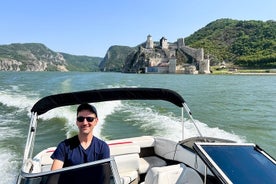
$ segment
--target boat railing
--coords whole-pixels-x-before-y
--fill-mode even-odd
[[[36,113],[32,113],[31,115],[31,119],[29,128],[28,135],[26,143],[24,152],[23,163],[25,163],[28,158],[32,158],[33,149],[35,140],[35,137],[37,125],[37,115]]]
[[[181,108],[184,109],[187,113],[189,118],[192,122],[196,129],[200,137],[204,137],[203,136],[198,127],[197,124],[192,115],[192,113],[187,104],[184,102],[183,104],[183,108]],[[184,122],[182,125],[182,140],[184,140]],[[183,115],[184,113],[183,114],[183,109],[182,111],[182,122],[183,120]]]

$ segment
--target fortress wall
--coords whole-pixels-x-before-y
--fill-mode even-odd
[[[189,55],[195,58],[198,62],[203,60],[204,58],[204,52],[202,48],[198,49],[193,48],[186,46],[184,46],[180,48],[182,49],[182,50]]]
[[[175,44],[169,44],[169,45],[168,49],[173,50],[175,50],[179,47]]]

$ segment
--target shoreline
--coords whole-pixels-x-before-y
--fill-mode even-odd
[[[276,75],[276,73],[233,73],[231,74],[240,75]]]

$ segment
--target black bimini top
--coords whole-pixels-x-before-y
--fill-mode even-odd
[[[84,91],[58,94],[45,97],[41,99],[32,107],[31,112],[36,113],[40,115],[54,108],[59,107],[79,104],[86,103],[99,102],[117,100],[164,100],[172,103],[179,107],[183,107],[184,100],[179,94],[174,91],[168,89],[154,88],[109,88],[107,89],[100,89]]]

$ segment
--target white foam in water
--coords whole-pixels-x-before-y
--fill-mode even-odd
[[[170,139],[178,141],[182,139],[182,123],[180,117],[175,117],[171,114],[161,114],[148,107],[128,107],[127,105],[121,110],[127,111],[132,114],[128,121],[135,121],[141,123],[141,127],[146,130],[147,129],[157,129],[155,136],[159,136],[166,137],[170,138]],[[245,142],[244,138],[241,137],[232,133],[230,133],[216,127],[214,128],[208,127],[208,125],[202,122],[195,120],[197,125],[203,136],[220,138],[224,139],[228,139],[239,142]],[[190,137],[199,136],[199,135],[195,127],[191,121],[184,121],[184,137],[185,139]]]
[[[18,168],[20,164],[20,162],[15,159],[15,158],[19,157],[13,151],[6,147],[4,147],[0,146],[0,161],[1,159],[0,166],[1,170],[0,175],[0,183],[3,182],[3,184],[6,184],[15,183],[16,177],[16,176],[18,173],[17,167]],[[10,139],[14,139],[14,135],[16,135],[16,137],[20,136],[24,136],[18,131],[20,130],[12,129],[5,127],[5,124],[7,124],[11,122],[1,119],[4,117],[1,117],[0,142],[1,140]]]
[[[0,92],[0,103],[1,103],[7,106],[12,107],[16,107],[20,110],[26,110],[24,109],[30,110],[33,105],[36,101],[36,99],[32,99],[28,98],[24,95],[18,94],[14,94],[7,92]]]
[[[70,137],[70,134],[71,132],[76,130],[76,128],[73,123],[76,117],[75,113],[76,112],[72,110],[70,106],[64,106],[66,107],[61,107],[55,108],[41,115],[39,115],[39,119],[45,120],[49,120],[53,118],[62,118],[66,119],[66,125],[65,129],[67,130],[67,137]]]
[[[9,145],[8,147],[2,147],[2,144],[0,147],[0,161],[1,159],[0,166],[1,170],[0,175],[0,184],[2,179],[3,180],[5,181],[3,183],[7,184],[12,183],[16,183],[10,181],[14,181],[15,177],[15,176],[17,173],[17,169],[20,163],[17,160],[16,162],[16,158],[19,157],[13,151],[9,149]],[[2,120],[1,119],[0,140],[1,141],[12,139],[14,139],[16,137],[14,136],[15,134],[17,139],[19,137],[24,135],[21,134],[23,133],[18,132],[20,131],[15,129],[10,129],[6,127],[2,126],[9,122]]]
[[[1,147],[0,152],[0,161],[1,159],[0,165],[1,169],[0,176],[0,183],[7,184],[11,184],[16,182],[16,176],[18,173],[18,167],[21,163],[19,161],[15,161],[14,159],[16,156],[14,153],[7,149],[2,149]]]
[[[7,184],[15,183],[16,182],[16,178],[18,174],[18,169],[21,163],[21,158],[19,162],[17,158],[17,153],[14,152],[8,148],[0,146],[0,161],[1,159],[0,166],[1,170],[0,175],[0,183]],[[34,99],[27,98],[26,96],[12,92],[7,90],[8,91],[1,91],[0,94],[0,102],[4,105],[9,107],[13,107],[17,108],[17,111],[25,111],[23,110],[29,111],[36,100]],[[0,136],[1,134],[0,140],[5,139],[14,138],[14,134],[16,137],[23,136],[22,132],[21,132],[17,129],[11,129],[6,126],[7,125],[11,123],[14,123],[14,120],[6,119],[5,120],[2,116],[1,119],[1,123]],[[13,90],[15,91],[17,90],[17,86],[13,86]],[[13,113],[15,112],[10,112]]]
[[[94,131],[94,134],[97,136],[101,135],[101,130],[105,121],[105,119],[108,115],[112,114],[115,110],[115,109],[119,108],[122,104],[121,101],[112,101],[108,102],[103,102],[94,104],[97,110],[98,118],[99,118],[99,122],[96,127]]]
[[[195,122],[199,129],[202,135],[206,137],[214,137],[223,139],[227,139],[239,142],[243,142],[245,141],[244,138],[237,135],[233,133],[230,133],[218,128],[219,127],[213,127],[215,128],[208,127],[208,125],[197,120],[195,120]],[[185,127],[187,131],[186,132],[187,134],[187,138],[190,137],[198,135],[191,120],[185,122]],[[193,129],[196,131],[190,131],[193,133],[189,133],[189,132],[189,130]]]

